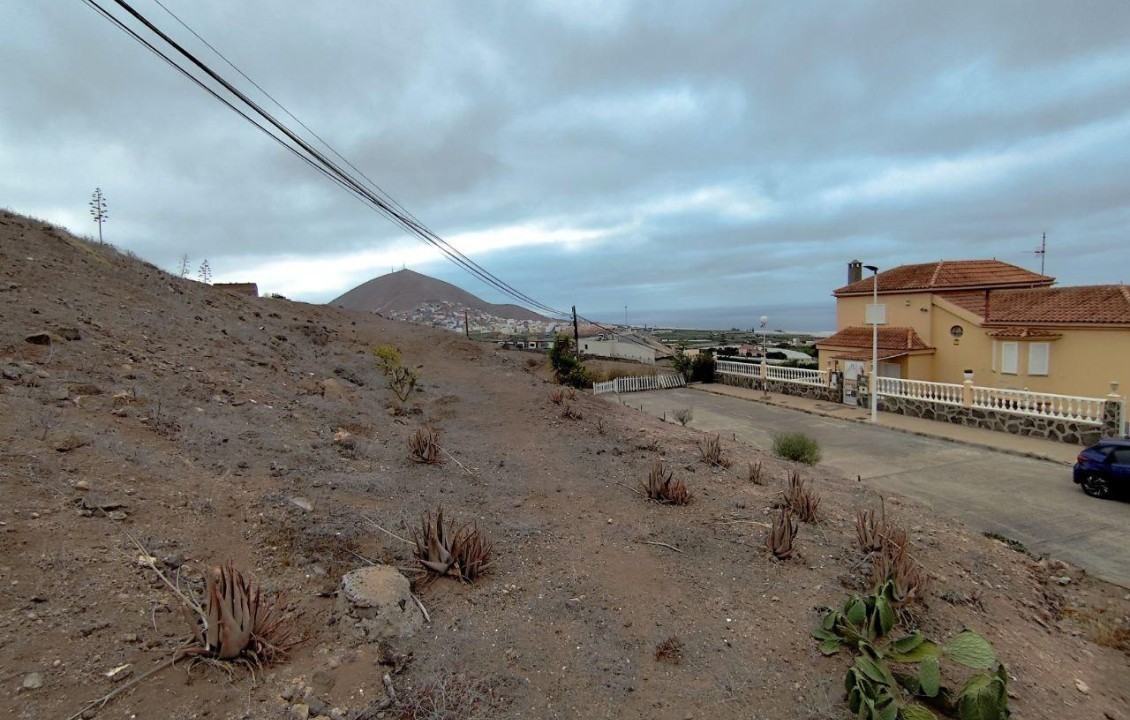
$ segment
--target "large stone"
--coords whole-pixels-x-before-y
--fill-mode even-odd
[[[352,398],[352,394],[341,381],[334,378],[329,378],[324,380],[319,384],[323,395],[325,399],[333,401],[342,401],[349,402]]]
[[[343,577],[338,598],[338,608],[343,617],[350,619],[361,634],[371,641],[410,637],[423,625],[423,615],[411,597],[410,582],[394,566],[376,565],[350,571]]]

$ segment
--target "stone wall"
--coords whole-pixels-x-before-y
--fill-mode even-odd
[[[1106,421],[1100,425],[993,410],[941,403],[927,400],[880,396],[878,406],[880,411],[1007,433],[1041,438],[1073,444],[1091,445],[1103,437],[1117,434],[1118,403],[1110,402],[1106,403]],[[868,407],[867,388],[861,388],[861,407]]]
[[[809,398],[822,401],[838,403],[842,401],[842,390],[838,387],[819,386],[773,380],[763,380],[757,377],[732,375],[715,372],[715,381],[719,383],[758,390],[766,390],[772,393],[785,394]]]

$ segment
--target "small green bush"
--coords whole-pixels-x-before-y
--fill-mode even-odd
[[[821,452],[817,441],[801,432],[792,432],[775,435],[773,442],[773,450],[776,455],[782,458],[811,465],[817,464],[821,458]]]

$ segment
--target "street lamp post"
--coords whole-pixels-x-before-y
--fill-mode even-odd
[[[878,313],[877,282],[878,266],[866,265],[865,268],[873,273],[873,301],[870,321],[873,329],[872,350],[872,364],[871,385],[869,389],[870,403],[870,422],[877,423],[878,419],[877,409],[878,391],[878,359],[877,355],[879,318]]]

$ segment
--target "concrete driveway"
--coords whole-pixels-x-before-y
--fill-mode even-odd
[[[1130,502],[1090,499],[1072,481],[1069,466],[1001,453],[977,447],[830,418],[689,389],[623,394],[623,402],[657,416],[690,406],[695,413],[690,427],[732,436],[770,453],[775,432],[800,430],[817,439],[823,452],[822,467],[848,477],[859,476],[877,490],[891,491],[922,500],[982,531],[993,531],[1024,543],[1033,553],[1045,553],[1087,569],[1092,574],[1125,587],[1130,587]]]

